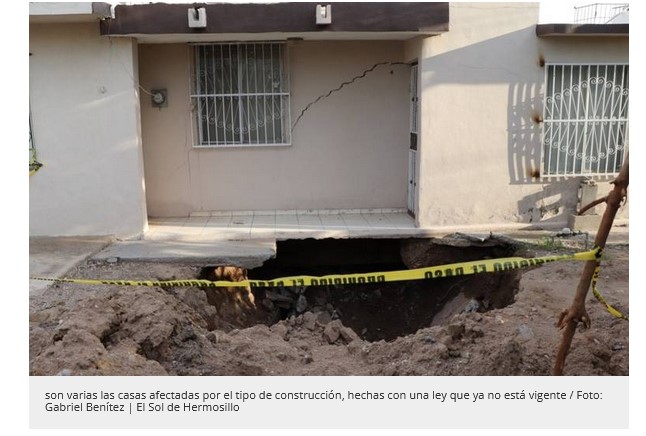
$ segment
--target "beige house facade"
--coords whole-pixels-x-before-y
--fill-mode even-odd
[[[457,3],[207,4],[197,6],[162,4],[112,6],[100,3],[78,3],[61,12],[33,4],[30,9],[30,95],[32,136],[42,167],[30,177],[30,234],[35,235],[115,235],[123,239],[144,235],[149,218],[183,217],[230,211],[347,210],[407,210],[419,228],[563,228],[585,195],[606,192],[628,148],[628,24],[538,25],[539,3]],[[618,219],[628,221],[628,207],[623,207]]]

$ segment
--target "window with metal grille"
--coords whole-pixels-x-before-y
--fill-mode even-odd
[[[543,140],[543,176],[600,176],[617,174],[620,170],[628,143],[628,109],[629,83],[628,64],[546,64],[546,89],[544,107]]]
[[[196,45],[194,49],[194,74],[192,98],[195,117],[195,147],[261,146],[268,145],[289,145],[291,141],[290,130],[290,106],[289,79],[286,58],[286,48],[284,44],[271,42],[254,43],[228,43]]]

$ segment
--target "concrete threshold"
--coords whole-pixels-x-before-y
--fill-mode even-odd
[[[102,261],[117,260],[124,261],[157,262],[178,263],[197,266],[220,265],[234,265],[246,268],[254,268],[262,265],[264,261],[276,256],[276,240],[217,241],[165,241],[141,240],[139,241],[124,241],[116,242],[93,256],[93,260]]]

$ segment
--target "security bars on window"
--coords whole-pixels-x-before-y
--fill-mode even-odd
[[[229,43],[196,45],[194,49],[194,73],[192,98],[196,132],[196,147],[220,147],[286,145],[290,144],[290,98],[285,44],[263,42],[261,43]]]
[[[610,176],[619,173],[628,143],[628,100],[629,96],[628,65],[613,65],[547,64],[546,69],[546,91],[545,95],[543,133],[543,176]]]

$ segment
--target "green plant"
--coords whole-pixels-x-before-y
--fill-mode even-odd
[[[539,247],[546,250],[554,250],[564,248],[564,246],[561,240],[556,239],[552,236],[542,236],[536,244]]]

